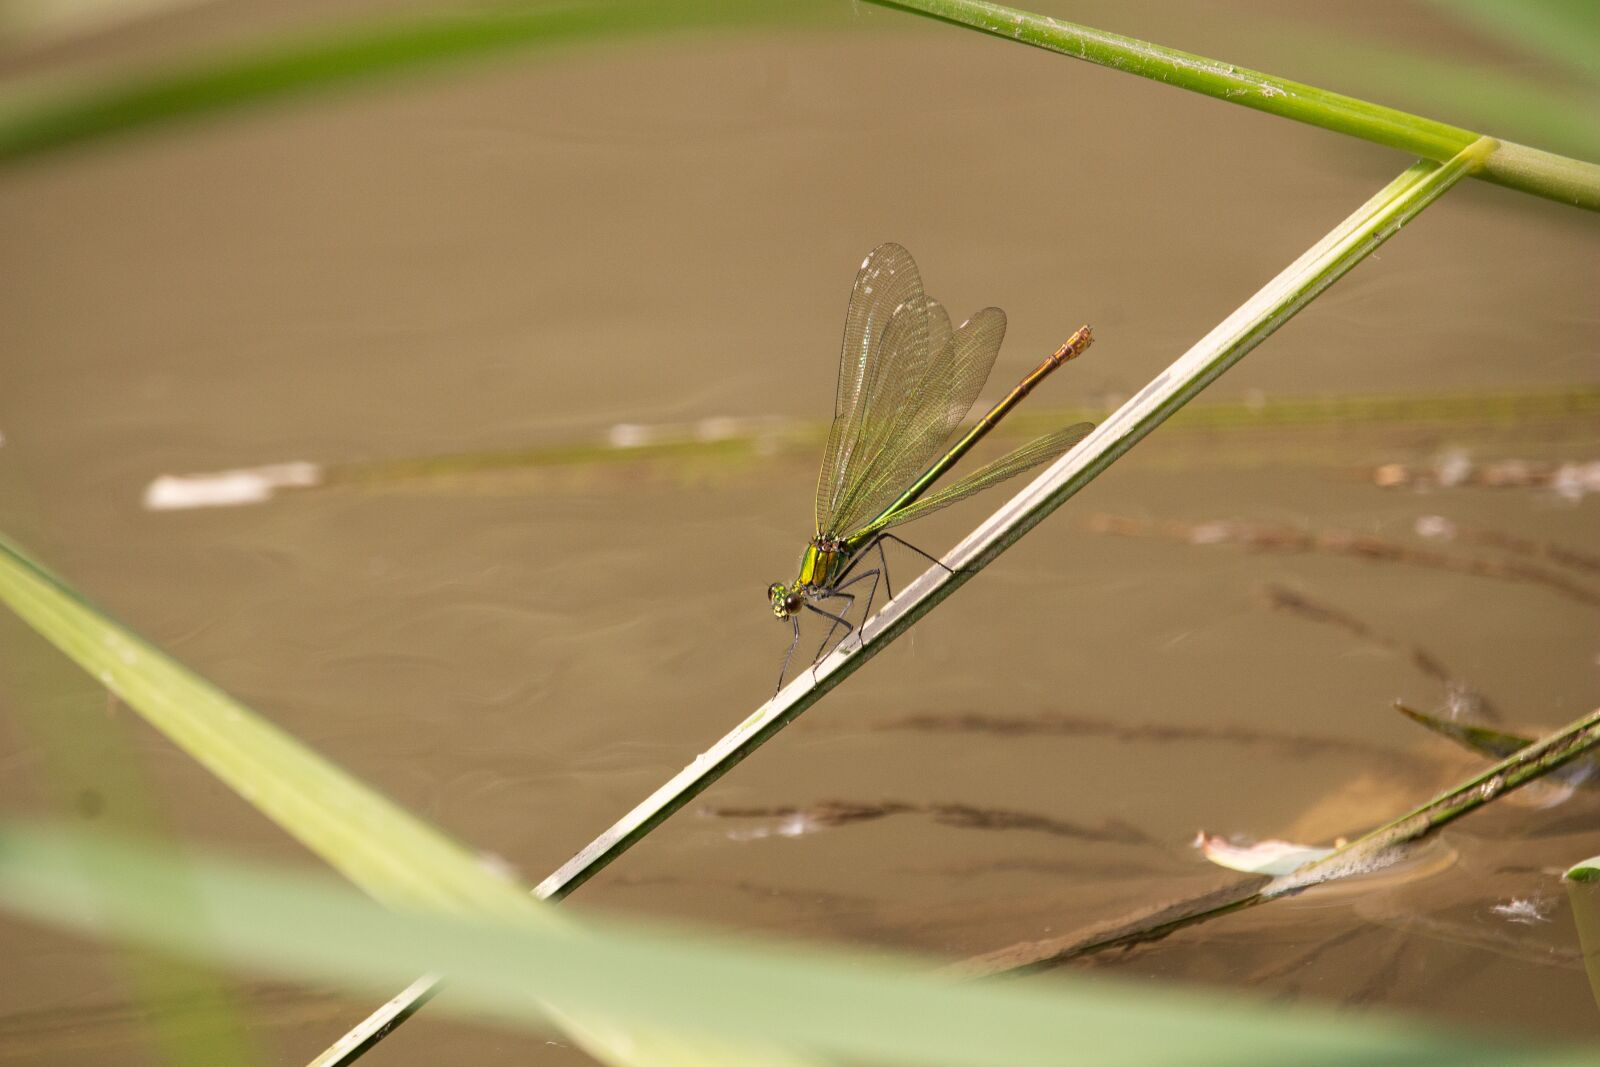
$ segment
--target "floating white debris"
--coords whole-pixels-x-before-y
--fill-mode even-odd
[[[1581,500],[1587,493],[1600,493],[1600,461],[1587,463],[1564,463],[1555,472],[1551,481],[1552,488],[1561,496],[1572,501]]]
[[[1441,487],[1450,488],[1464,484],[1473,474],[1473,464],[1470,458],[1464,451],[1453,450],[1444,454],[1436,463],[1435,470],[1438,483]]]
[[[727,831],[726,835],[729,840],[738,841],[758,840],[770,837],[797,837],[823,829],[824,824],[803,812],[797,812],[784,817],[774,824]]]
[[[1231,537],[1233,530],[1231,524],[1221,521],[1196,524],[1189,533],[1189,539],[1192,544],[1205,545],[1224,543]]]
[[[177,510],[210,507],[238,506],[266,502],[280,489],[313,487],[322,482],[322,467],[314,462],[298,461],[251,468],[186,475],[162,475],[153,480],[144,491],[143,503],[146,510]]]
[[[703,442],[714,442],[732,439],[750,434],[752,427],[752,421],[729,416],[714,416],[705,418],[694,424],[693,433],[696,440]]]
[[[618,448],[627,448],[640,447],[654,442],[659,436],[659,428],[632,423],[620,423],[612,426],[607,433],[607,441],[610,446]]]
[[[1457,527],[1455,523],[1446,517],[1438,515],[1420,516],[1415,522],[1414,528],[1417,535],[1427,539],[1448,541],[1456,539]]]
[[[1289,874],[1307,863],[1325,858],[1335,850],[1328,848],[1318,848],[1275,839],[1269,839],[1250,844],[1236,844],[1218,835],[1207,834],[1203,831],[1197,835],[1193,845],[1202,851],[1208,860],[1220,866],[1242,872],[1281,876]]]
[[[1544,913],[1545,905],[1542,901],[1524,898],[1512,898],[1506,902],[1490,907],[1493,913],[1511,922],[1529,925],[1550,921],[1549,917]]]

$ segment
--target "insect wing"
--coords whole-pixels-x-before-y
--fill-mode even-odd
[[[913,383],[894,418],[889,432],[868,467],[853,481],[834,519],[837,532],[848,535],[873,521],[943,454],[955,430],[969,412],[990,373],[1005,333],[1006,318],[999,308],[985,308],[965,323],[931,356],[919,380]],[[930,321],[945,320],[943,309],[931,302]]]
[[[918,519],[1061,456],[1085,437],[1094,428],[1092,423],[1080,423],[1037,439],[1006,455],[939,491],[930,493],[879,521],[862,532],[871,532]]]
[[[929,353],[929,302],[923,292],[919,273],[909,252],[896,243],[884,243],[873,250],[862,263],[851,292],[842,345],[834,415],[819,476],[815,504],[818,536],[838,533],[836,518],[852,484],[871,464],[873,446],[880,446],[911,382],[919,381]]]

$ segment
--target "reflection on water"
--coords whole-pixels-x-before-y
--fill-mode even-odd
[[[136,629],[409,807],[538,879],[764,700],[786,637],[760,596],[808,531],[817,426],[830,413],[839,322],[855,263],[885,238],[916,247],[956,305],[1001,304],[1012,322],[996,381],[1019,375],[1079,320],[1096,323],[1097,350],[1050,383],[1062,405],[1126,396],[1408,162],[1385,152],[1021,49],[876,12],[835,31],[699,36],[499,65],[58,156],[1,174],[0,524]],[[973,955],[1211,889],[1229,879],[1188,846],[1196,831],[1321,843],[1362,831],[1424,800],[1478,764],[1388,710],[1393,699],[1534,733],[1596,705],[1596,335],[1597,220],[1494,188],[1458,189],[1206,394],[1249,408],[1291,397],[1562,395],[1577,402],[1265,420],[1197,422],[1157,434],[801,721],[574,898],[574,903],[795,935]],[[1592,1036],[1593,1008],[1552,871],[1600,850],[1590,790],[1557,804],[1474,815],[1447,836],[1456,865],[1315,907],[1263,907],[1085,967],[1563,1035]],[[98,949],[10,924],[0,927],[0,1062],[105,1063],[139,1043]],[[185,837],[298,859],[275,831],[158,739],[138,732],[138,752]],[[388,1062],[578,1063],[573,1052],[423,1015],[383,1048]],[[283,1064],[302,1062],[371,1007],[248,985],[253,1014]],[[154,478],[222,471],[256,506],[149,509]],[[4,810],[34,810],[43,773],[14,733],[0,738]],[[915,543],[938,552],[984,512],[978,502],[907,529]],[[217,504],[171,482],[156,501]],[[436,456],[504,459],[441,473]],[[1120,27],[1184,42],[1172,24]],[[85,685],[77,703],[104,716],[104,698]]]

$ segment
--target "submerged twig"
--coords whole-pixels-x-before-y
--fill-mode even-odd
[[[1394,706],[1396,711],[1422,726],[1474,752],[1491,758],[1502,759],[1534,743],[1534,739],[1492,729],[1480,725],[1446,720],[1420,712],[1398,702]],[[1554,776],[1565,783],[1600,789],[1600,756],[1590,755],[1578,760]]]
[[[1157,537],[1193,545],[1236,544],[1260,551],[1309,552],[1351,556],[1372,561],[1398,563],[1542,586],[1588,606],[1600,606],[1600,592],[1576,582],[1563,574],[1522,562],[1453,555],[1353,531],[1334,529],[1315,531],[1295,526],[1224,520],[1195,523],[1176,521],[1161,522],[1101,513],[1091,517],[1087,527],[1095,532],[1128,537]]]
[[[1600,574],[1600,555],[1541,539],[1528,538],[1486,528],[1462,527],[1438,516],[1418,520],[1417,527],[1419,533],[1426,537],[1494,548],[1546,561],[1591,574]]]
[[[1311,759],[1334,752],[1357,756],[1366,761],[1378,760],[1391,764],[1415,764],[1416,757],[1369,741],[1267,730],[1241,725],[1142,723],[1055,714],[1032,716],[1012,716],[970,712],[953,714],[922,713],[883,723],[874,729],[934,733],[969,733],[1003,737],[1030,738],[1045,736],[1108,738],[1120,742],[1141,744],[1208,743],[1269,748],[1289,758]]]
[[[1486,717],[1497,718],[1498,714],[1486,697],[1473,687],[1448,671],[1437,657],[1418,645],[1404,643],[1395,638],[1379,633],[1366,623],[1345,611],[1313,600],[1299,592],[1271,582],[1265,589],[1266,603],[1274,609],[1285,611],[1312,621],[1334,626],[1377,647],[1405,654],[1420,672],[1443,685],[1452,708]]]
[[[1534,461],[1511,459],[1475,463],[1459,453],[1450,453],[1431,465],[1408,465],[1400,463],[1386,463],[1374,469],[1371,476],[1374,484],[1382,488],[1448,489],[1468,486],[1476,488],[1505,489],[1541,488],[1552,490],[1562,496],[1576,500],[1590,493],[1600,492],[1600,461],[1576,462]]]
[[[142,503],[147,510],[168,511],[259,505],[312,490],[527,492],[529,488],[585,488],[601,477],[681,483],[744,469],[753,463],[810,454],[826,436],[824,424],[772,416],[742,417],[718,415],[681,423],[617,423],[595,437],[542,445],[371,460],[284,459],[245,468],[160,474],[146,485]],[[1381,395],[1289,396],[1210,401],[1185,408],[1169,422],[1167,431],[1218,432],[1374,426],[1389,430],[1399,426],[1542,425],[1554,422],[1589,428],[1600,415],[1600,389],[1570,387],[1547,391]],[[1021,438],[1106,415],[1111,405],[1077,405],[1019,411],[996,429],[996,436]]]
[[[1600,708],[1507,758],[1425,804],[1288,875],[1272,878],[1262,875],[1237,881],[1197,897],[1166,904],[1056,938],[1021,943],[965,960],[949,969],[954,975],[974,977],[1024,973],[1044,969],[1102,951],[1158,940],[1173,932],[1339,878],[1378,870],[1400,858],[1400,850],[1479,808],[1586,755],[1600,742],[1600,713]]]
[[[1093,826],[1070,822],[1039,813],[954,803],[916,803],[892,800],[869,802],[829,800],[807,806],[715,807],[708,810],[708,815],[728,819],[779,819],[788,821],[791,828],[780,832],[794,834],[815,827],[835,827],[906,814],[929,815],[939,824],[966,829],[1003,830],[1021,830],[1086,841],[1122,844],[1150,844],[1154,840],[1136,827],[1115,819]]]

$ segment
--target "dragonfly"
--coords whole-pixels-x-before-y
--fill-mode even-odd
[[[932,493],[932,486],[1054,370],[1085,352],[1094,338],[1088,325],[1079,328],[951,445],[951,440],[988,379],[1006,331],[1006,315],[989,306],[954,328],[944,307],[925,294],[916,264],[905,248],[892,242],[879,245],[863,260],[850,293],[832,418],[815,495],[815,533],[802,552],[795,580],[767,587],[773,616],[792,625],[793,636],[777,682],[780,691],[800,638],[800,615],[807,610],[831,621],[813,666],[841,625],[847,641],[855,626],[847,620],[858,594],[848,591],[868,582],[863,620],[867,619],[881,579],[893,599],[883,541],[891,540],[944,567],[943,563],[888,531],[1062,456],[1094,427],[1082,422],[1041,437]]]

